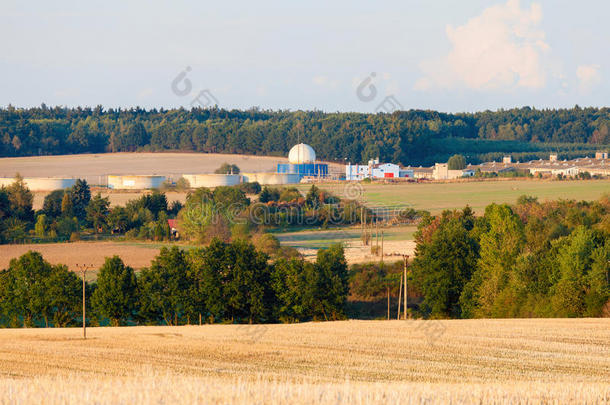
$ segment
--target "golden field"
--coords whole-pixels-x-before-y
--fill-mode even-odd
[[[450,403],[610,403],[610,319],[516,319],[508,320],[387,321],[351,321],[281,325],[219,325],[158,327],[88,328],[88,340],[81,340],[81,329],[4,329],[0,333],[0,403],[74,403],[82,401],[100,403],[280,403],[285,404]]]
[[[117,255],[121,257],[125,264],[137,269],[149,266],[152,259],[159,254],[160,248],[163,244],[159,243],[119,242],[101,241],[64,243],[30,244],[16,244],[0,245],[0,269],[7,269],[11,259],[17,258],[31,250],[41,253],[44,259],[53,264],[66,264],[70,270],[77,270],[76,264],[82,264],[93,265],[94,271],[103,265],[106,257]]]

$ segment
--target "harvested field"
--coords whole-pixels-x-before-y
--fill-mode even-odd
[[[276,171],[278,163],[287,163],[287,157],[256,156],[231,154],[184,153],[170,152],[166,153],[112,153],[22,157],[12,158],[0,158],[0,177],[13,177],[17,172],[26,177],[57,177],[84,178],[92,185],[106,185],[106,180],[105,176],[109,174],[155,174],[178,178],[181,174],[196,173],[212,173],[224,163],[236,164],[244,172],[261,172]],[[335,172],[343,167],[336,164],[330,164]]]
[[[108,197],[112,208],[119,205],[124,206],[128,201],[136,199],[142,195],[151,191],[126,191],[124,190],[118,191],[103,189],[92,189],[92,195],[96,195],[99,191],[102,197]],[[168,202],[179,201],[183,204],[186,200],[187,192],[180,192],[168,191],[170,192],[165,192]],[[49,192],[34,192],[33,207],[36,211],[42,209],[45,196],[49,194]]]
[[[158,254],[162,244],[131,242],[105,242],[83,242],[65,243],[0,245],[0,269],[7,268],[12,258],[17,258],[30,250],[40,252],[45,259],[53,264],[65,264],[72,270],[77,270],[75,264],[93,264],[93,269],[98,269],[103,265],[105,258],[117,255],[121,257],[126,264],[136,269],[148,267],[151,260]],[[90,274],[93,278],[95,270]]]
[[[503,320],[399,321],[351,321],[281,325],[220,325],[159,327],[88,328],[88,341],[80,339],[81,329],[24,329],[0,330],[0,403],[77,403],[84,398],[97,403],[279,403],[283,404],[426,403],[609,403],[610,396],[610,319],[515,319]]]

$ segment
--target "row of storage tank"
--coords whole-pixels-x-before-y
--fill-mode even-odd
[[[291,173],[272,173],[261,172],[257,173],[227,174],[185,174],[181,176],[187,180],[191,188],[206,187],[231,186],[248,182],[257,182],[262,185],[278,185],[299,183],[300,179],[299,174]],[[168,178],[162,175],[108,175],[106,186],[111,189],[150,189],[160,187]],[[68,188],[73,186],[76,180],[75,178],[49,178],[33,177],[23,179],[28,188],[33,191],[48,191]],[[14,182],[14,178],[0,178],[0,186],[8,186]]]

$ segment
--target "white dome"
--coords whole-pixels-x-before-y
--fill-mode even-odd
[[[300,144],[293,146],[289,152],[288,159],[291,164],[314,163],[316,159],[316,155],[314,149],[310,146],[306,144],[300,143]]]

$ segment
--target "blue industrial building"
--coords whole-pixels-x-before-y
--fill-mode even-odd
[[[316,156],[315,152],[311,146],[301,143],[291,148],[288,158],[289,162],[288,164],[277,164],[277,173],[288,174],[298,174],[300,178],[307,177],[328,177],[328,164],[316,163]]]
[[[313,177],[324,177],[328,176],[328,164],[312,163],[303,163],[297,164],[290,163],[286,164],[277,164],[277,173],[287,173],[298,174],[302,177],[310,176]]]

